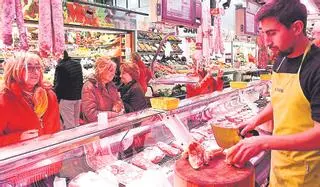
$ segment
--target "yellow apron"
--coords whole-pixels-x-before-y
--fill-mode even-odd
[[[285,58],[283,58],[278,68],[277,72],[273,72],[272,79],[271,101],[273,108],[274,124],[273,135],[277,136],[294,134],[303,132],[314,127],[314,123],[311,117],[311,111],[310,104],[304,94],[300,84],[299,76],[302,64],[311,47],[311,43],[305,51],[297,74],[279,73],[278,72]],[[271,162],[270,185],[272,187],[277,187],[316,186],[320,186],[320,150],[314,151],[277,151],[275,150],[271,152]]]

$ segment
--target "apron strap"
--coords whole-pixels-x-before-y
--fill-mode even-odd
[[[304,52],[304,54],[301,62],[300,65],[298,72],[298,74],[300,74],[301,68],[306,56],[310,50],[312,45],[312,42],[310,42]]]
[[[297,74],[300,74],[301,68],[306,56],[310,50],[312,45],[312,42],[310,42],[304,52],[303,57],[298,70]],[[284,61],[287,57],[285,57],[287,56],[283,57],[276,71],[278,73],[280,69],[280,68],[282,65]]]
[[[280,67],[281,67],[283,63],[286,58],[286,57],[287,56],[283,57],[276,71],[276,73],[278,73],[280,69]]]

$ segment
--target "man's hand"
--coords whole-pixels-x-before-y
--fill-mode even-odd
[[[255,129],[257,125],[256,123],[256,119],[254,118],[252,118],[244,122],[239,125],[239,129],[242,129],[240,133],[243,136],[245,136],[247,133],[248,132]]]
[[[262,151],[266,149],[266,144],[268,136],[256,136],[258,137],[254,137],[246,138],[242,140],[237,144],[230,148],[226,151],[226,158],[229,163],[241,167],[243,167],[247,161],[248,161],[253,157],[257,155]]]

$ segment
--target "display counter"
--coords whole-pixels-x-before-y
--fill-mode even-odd
[[[182,151],[191,141],[196,140],[205,144],[216,144],[212,133],[211,126],[212,121],[247,119],[258,114],[267,103],[269,86],[268,82],[259,81],[244,89],[235,90],[227,89],[222,92],[217,92],[187,99],[181,101],[178,108],[170,111],[155,110],[150,108],[138,112],[126,114],[109,120],[107,125],[92,123],[50,135],[43,136],[6,147],[0,148],[0,186],[25,186],[37,181],[42,182],[55,177],[55,183],[66,183],[70,186],[116,186],[120,185],[131,186],[138,185],[142,181],[152,184],[151,178],[167,186],[173,185],[173,167],[175,162],[181,155]],[[251,160],[256,169],[256,183],[260,184],[266,180],[269,169],[269,160],[268,153],[263,152]]]

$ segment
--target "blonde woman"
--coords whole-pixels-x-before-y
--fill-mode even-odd
[[[37,55],[29,53],[19,53],[14,57],[6,60],[4,68],[4,87],[0,94],[0,147],[37,137],[46,134],[51,134],[60,130],[60,124],[58,104],[56,96],[49,86],[46,86],[43,81],[43,70],[41,60]],[[60,161],[44,167],[26,170],[28,172],[17,173],[17,177],[12,177],[12,186],[21,186],[23,181],[23,186],[53,186],[54,174],[59,172],[61,165]],[[29,176],[30,173],[37,174],[27,179],[20,176]]]
[[[45,86],[43,82],[43,70],[41,60],[37,55],[29,53],[19,53],[14,57],[6,60],[4,68],[4,87],[0,94],[0,111],[1,115],[0,120],[0,147],[15,143],[27,139],[36,137],[41,135],[54,133],[60,130],[60,125],[58,104],[56,96],[49,86]]]
[[[143,90],[140,85],[138,81],[140,77],[140,73],[138,65],[137,65],[133,63],[125,63],[127,64],[122,64],[120,67],[120,74],[121,82],[123,83],[119,90],[121,94],[121,98],[124,104],[125,110],[127,113],[141,110],[147,108],[147,104],[144,95]]]
[[[85,83],[82,90],[82,111],[83,117],[86,123],[93,122],[97,121],[97,114],[104,111],[108,111],[108,117],[110,118],[115,117],[123,113],[123,105],[116,87],[112,80],[114,78],[116,69],[116,64],[111,60],[107,57],[101,57],[96,60],[95,69],[95,74],[90,77]]]

